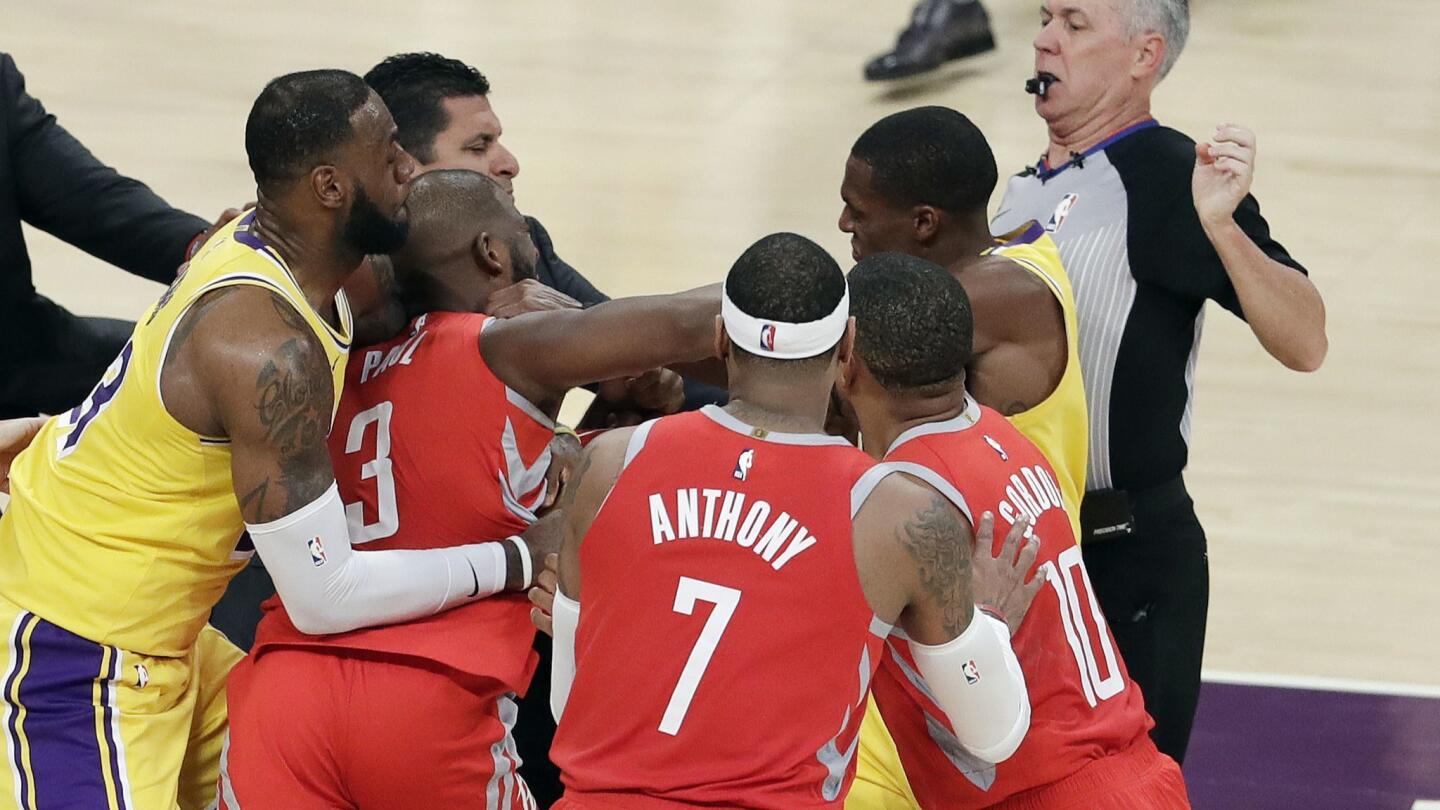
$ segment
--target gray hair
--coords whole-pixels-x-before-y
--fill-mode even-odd
[[[1158,72],[1157,82],[1164,79],[1178,59],[1188,37],[1189,29],[1189,0],[1120,0],[1119,4],[1128,24],[1127,36],[1132,39],[1137,36],[1153,32],[1161,35],[1166,43],[1166,52]]]

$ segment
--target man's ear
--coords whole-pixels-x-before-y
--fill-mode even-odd
[[[853,359],[859,360],[854,351],[856,327],[856,320],[854,316],[850,316],[847,320],[845,330],[838,344],[836,359],[842,367],[850,363]]]
[[[1140,79],[1152,75],[1158,83],[1160,68],[1168,49],[1169,43],[1158,33],[1152,32],[1143,36],[1135,53],[1135,58],[1131,71],[1133,78]]]
[[[718,314],[715,319],[715,327],[713,347],[715,357],[724,361],[728,360],[730,352],[730,340],[724,326],[723,317]]]
[[[340,180],[339,174],[334,166],[324,165],[315,167],[311,172],[309,178],[312,193],[322,206],[332,209],[338,209],[343,207],[347,194]]]
[[[936,239],[940,225],[940,212],[934,207],[927,205],[921,205],[914,208],[912,212],[912,225],[917,241],[923,244],[928,244]]]
[[[482,272],[491,277],[497,277],[503,274],[505,267],[503,258],[498,252],[499,240],[493,238],[488,232],[482,231],[476,237],[471,247],[472,257],[476,265]]]

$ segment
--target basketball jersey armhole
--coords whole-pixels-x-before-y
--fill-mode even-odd
[[[1031,274],[1039,278],[1045,285],[1061,308],[1061,320],[1066,340],[1066,366],[1054,389],[1042,400],[1030,408],[1014,415],[1014,419],[1025,420],[1043,412],[1055,403],[1065,387],[1067,379],[1073,374],[1079,373],[1078,335],[1071,325],[1071,316],[1074,311],[1073,291],[1070,300],[1070,308],[1067,309],[1065,293],[1059,281],[1034,260],[1023,256],[1009,255],[1003,246],[990,251],[995,255],[1011,260]]]
[[[200,444],[208,446],[226,446],[231,442],[228,437],[208,436],[192,430],[183,424],[168,410],[163,393],[163,374],[171,343],[178,328],[195,304],[206,295],[228,287],[251,286],[263,289],[281,298],[299,314],[305,316],[287,290],[272,280],[258,275],[238,273],[219,277],[207,283],[189,297],[176,315],[165,335],[157,357],[155,373],[155,391],[160,410],[173,425],[186,433],[196,436]]]

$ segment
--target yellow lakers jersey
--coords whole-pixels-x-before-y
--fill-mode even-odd
[[[1038,446],[1056,472],[1077,541],[1080,536],[1079,523],[1080,505],[1085,489],[1088,447],[1088,412],[1078,353],[1078,321],[1072,286],[1064,269],[1058,247],[1039,223],[1032,221],[1015,231],[997,238],[997,245],[986,252],[1013,260],[1046,283],[1061,305],[1067,340],[1066,368],[1055,390],[1044,400],[1033,407],[1008,418],[1017,429]]]
[[[11,469],[11,505],[0,520],[0,596],[86,639],[151,656],[181,656],[190,648],[227,583],[251,555],[233,486],[227,438],[195,434],[172,417],[162,401],[159,378],[169,343],[182,316],[200,296],[225,286],[248,285],[265,288],[289,302],[305,319],[324,346],[333,369],[334,400],[338,403],[351,333],[351,315],[343,293],[336,294],[337,330],[310,306],[284,260],[253,233],[253,210],[214,235],[171,287],[139,320],[131,338],[88,397],[70,412],[51,418]]]

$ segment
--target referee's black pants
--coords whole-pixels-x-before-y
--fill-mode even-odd
[[[1151,735],[1157,747],[1178,763],[1183,762],[1198,703],[1209,594],[1207,541],[1182,480],[1177,478],[1173,483],[1129,494],[1135,532],[1127,536],[1084,542],[1082,550],[1091,583],[1132,678],[1142,689],[1146,707],[1156,723]]]

